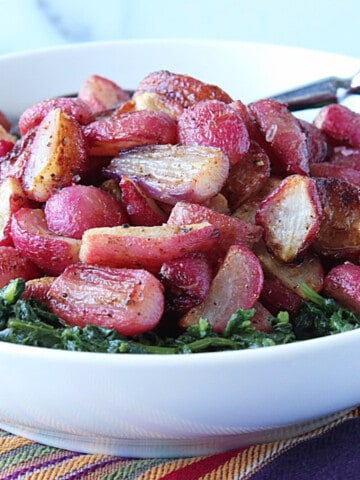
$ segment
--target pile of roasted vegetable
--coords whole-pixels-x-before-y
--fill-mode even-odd
[[[48,99],[31,106],[22,113],[16,130],[8,121],[5,112],[0,112],[0,297],[0,340],[53,348],[111,352],[182,353],[247,348],[284,343],[350,330],[359,327],[360,303],[360,115],[339,104],[323,107],[311,124],[295,117],[286,106],[268,98],[245,105],[219,88],[186,75],[161,71],[148,74],[139,84],[132,97],[111,80],[94,74],[81,85],[77,97]]]

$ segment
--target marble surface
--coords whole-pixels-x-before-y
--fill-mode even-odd
[[[144,38],[210,38],[275,43],[333,52],[360,58],[360,43],[358,39],[360,28],[360,2],[356,0],[294,0],[290,2],[286,0],[220,0],[87,0],[0,0],[0,54],[77,42],[119,39]]]

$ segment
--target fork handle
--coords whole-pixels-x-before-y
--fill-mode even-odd
[[[320,107],[332,103],[338,103],[341,92],[345,95],[351,86],[351,79],[341,79],[337,77],[329,77],[302,87],[277,95],[270,97],[273,99],[279,101],[288,105],[289,110],[294,111]]]

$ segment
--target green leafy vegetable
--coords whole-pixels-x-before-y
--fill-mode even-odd
[[[216,334],[205,318],[200,318],[198,323],[189,327],[185,332],[174,338],[161,336],[152,331],[139,336],[131,337],[122,336],[114,330],[88,325],[83,328],[67,326],[56,316],[49,312],[45,305],[34,300],[23,300],[24,282],[20,279],[12,281],[0,291],[0,341],[62,350],[113,353],[180,354],[257,348],[281,344],[348,331],[360,327],[360,318],[348,310],[340,306],[332,299],[324,298],[305,285],[300,286],[309,300],[302,302],[298,316],[290,323],[288,312],[281,312],[275,317],[270,317],[271,333],[260,332],[254,328],[251,321],[256,309],[246,310],[240,309],[232,316],[223,332]]]
[[[178,354],[212,351],[234,350],[267,346],[295,341],[295,337],[292,331],[292,326],[286,313],[270,320],[273,329],[272,333],[259,332],[251,325],[251,319],[256,310],[238,310],[231,318],[225,330],[221,334],[216,333],[205,319],[200,319],[196,325],[191,326],[183,333],[175,338],[167,337],[161,337],[152,331],[136,337],[125,337],[110,329],[88,325],[83,328],[66,326],[54,315],[47,310],[46,306],[34,300],[22,300],[21,296],[24,290],[24,282],[18,279],[11,282],[0,291],[0,340],[13,343],[58,349],[78,351],[121,353]]]
[[[360,318],[351,311],[340,306],[334,299],[322,297],[306,285],[302,284],[300,286],[304,294],[310,301],[302,301],[299,312],[294,321],[294,331],[297,339],[301,340],[325,336],[348,331],[353,330],[360,327]]]

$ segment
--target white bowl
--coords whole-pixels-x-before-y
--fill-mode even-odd
[[[329,337],[255,350],[184,355],[161,355],[101,354],[59,351],[0,343],[0,428],[51,445],[79,451],[135,456],[159,457],[195,455],[217,452],[254,443],[276,440],[304,432],[324,423],[360,402],[360,380],[356,373],[360,370],[360,330]],[[102,44],[85,44],[10,56],[0,57],[0,108],[15,117],[37,100],[56,95],[75,92],[87,76],[95,72],[113,79],[126,88],[132,88],[150,71],[161,69],[190,74],[207,82],[217,84],[234,97],[247,102],[330,75],[349,76],[358,69],[357,59],[305,50],[267,45],[231,42],[149,41],[122,41]],[[359,109],[358,99],[352,99],[354,109]]]

